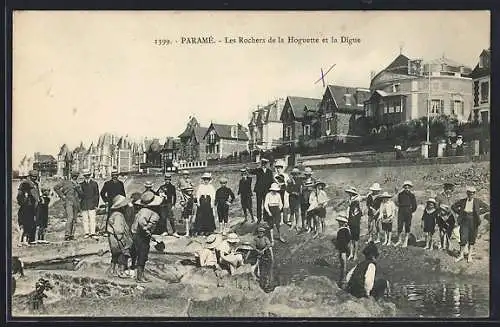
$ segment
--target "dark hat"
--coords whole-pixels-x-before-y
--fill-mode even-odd
[[[370,257],[377,258],[379,255],[378,249],[376,245],[372,242],[371,242],[363,249],[362,253],[366,256],[364,257]]]
[[[316,187],[320,185],[323,185],[323,187],[326,187],[326,183],[323,182],[318,180],[319,181],[316,181],[315,185]]]

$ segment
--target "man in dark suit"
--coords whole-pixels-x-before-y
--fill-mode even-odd
[[[453,204],[452,209],[458,216],[457,222],[460,227],[460,252],[459,256],[456,260],[457,262],[463,260],[466,256],[468,262],[472,262],[472,255],[473,247],[476,241],[478,228],[481,222],[480,217],[483,214],[489,211],[489,206],[478,198],[475,198],[476,189],[473,187],[467,187],[466,189],[467,197],[460,200]]]
[[[126,196],[123,182],[118,179],[119,172],[114,169],[111,174],[111,179],[105,182],[100,193],[102,199],[107,205],[107,218],[110,214],[110,208],[112,204],[114,197],[118,195]]]
[[[87,169],[82,172],[84,179],[80,184],[82,191],[80,199],[81,199],[81,210],[83,221],[84,234],[84,238],[92,237],[92,238],[96,236],[96,209],[99,204],[99,191],[97,182],[90,178],[92,173]]]
[[[249,173],[256,176],[256,182],[254,187],[254,191],[256,195],[257,209],[257,219],[260,224],[262,219],[263,205],[264,200],[266,195],[269,191],[269,189],[274,181],[274,176],[273,172],[269,167],[269,160],[265,158],[261,158],[261,167],[249,170]]]
[[[245,219],[245,223],[247,220],[247,211],[249,214],[253,223],[254,219],[252,207],[252,192],[251,188],[252,182],[252,177],[248,176],[248,172],[246,168],[243,168],[240,170],[242,177],[239,182],[238,190],[237,194],[240,196],[241,204]]]

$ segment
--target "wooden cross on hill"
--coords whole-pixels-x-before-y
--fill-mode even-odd
[[[325,72],[327,73],[324,73],[322,67],[321,70],[321,75],[320,79],[319,79],[313,84],[317,84],[320,81],[322,81],[323,87],[325,87],[325,79],[324,79],[325,77],[331,70],[336,64],[334,64]]]

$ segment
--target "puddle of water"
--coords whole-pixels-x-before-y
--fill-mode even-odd
[[[391,295],[388,301],[395,303],[401,315],[406,317],[445,318],[472,318],[489,316],[489,283],[479,284],[471,284],[470,280],[461,280],[456,278],[444,280],[442,276],[425,276],[425,282],[421,283],[410,281],[391,281]],[[287,284],[300,281],[311,275],[325,276],[334,281],[338,278],[331,267],[322,267],[314,265],[308,265],[300,267],[295,267],[291,265],[280,265],[275,268],[274,281],[274,286]]]

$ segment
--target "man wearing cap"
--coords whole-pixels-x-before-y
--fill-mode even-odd
[[[252,192],[251,188],[252,182],[252,177],[248,176],[248,172],[246,168],[242,168],[240,171],[242,176],[239,182],[238,191],[237,193],[240,197],[241,204],[245,219],[245,223],[247,220],[247,211],[249,214],[253,223],[255,219],[253,215],[252,204]]]
[[[135,217],[134,223],[132,224],[131,231],[133,235],[134,245],[134,251],[136,271],[136,279],[139,283],[150,282],[144,275],[144,268],[147,261],[150,248],[150,243],[152,238],[152,234],[156,227],[160,219],[159,215],[155,211],[151,210],[152,207],[159,206],[163,201],[161,197],[157,196],[152,192],[146,192],[141,195],[140,204],[141,208]]]
[[[301,191],[301,211],[302,225],[302,229],[308,232],[312,231],[311,230],[311,225],[310,216],[307,215],[307,210],[310,204],[309,203],[310,195],[313,190],[315,186],[315,180],[312,176],[313,172],[309,166],[304,169],[304,178],[302,182]]]
[[[380,194],[381,188],[379,183],[374,183],[370,188],[370,193],[366,198],[366,205],[368,209],[368,228],[369,238],[367,244],[373,240],[373,235],[375,235],[375,239],[374,243],[376,244],[380,242],[379,233],[380,235],[380,225],[378,219],[379,215],[379,211],[382,199],[377,196]]]
[[[18,189],[17,202],[19,204],[18,219],[19,226],[22,230],[21,235],[21,241],[24,241],[24,237],[26,237],[26,241],[30,243],[35,242],[36,230],[35,221],[40,201],[40,193],[38,181],[38,171],[34,170],[31,170],[28,175],[29,178],[21,182]]]
[[[176,224],[174,214],[172,208],[176,205],[177,199],[177,195],[175,186],[171,183],[172,175],[168,173],[164,176],[165,183],[159,187],[159,188],[155,193],[163,198],[162,204],[160,206],[160,219],[159,230],[160,234],[168,234],[179,238],[179,236],[176,230]],[[167,222],[169,222],[172,230],[172,234],[168,233]]]
[[[80,204],[80,200],[82,196],[82,190],[81,186],[77,181],[79,174],[78,172],[71,172],[71,180],[63,180],[54,186],[54,190],[61,199],[65,204],[66,215],[67,217],[65,232],[65,241],[69,241],[74,239],[74,235],[76,219],[79,209]]]
[[[295,228],[298,232],[299,227],[300,211],[300,196],[302,187],[299,179],[300,171],[298,168],[292,168],[291,175],[286,186],[286,189],[289,195],[289,200],[290,218],[292,222],[291,228]]]
[[[468,262],[472,262],[472,254],[477,236],[478,228],[481,222],[480,215],[481,215],[489,211],[489,206],[481,200],[475,197],[476,189],[472,186],[468,186],[466,189],[467,196],[453,204],[452,209],[458,216],[457,222],[460,228],[460,252],[459,256],[456,260],[457,262],[462,260],[467,257]]]
[[[412,217],[417,208],[416,198],[414,194],[411,190],[413,186],[412,182],[407,180],[403,184],[403,190],[398,193],[397,198],[396,204],[398,208],[398,231],[399,237],[398,241],[395,246],[407,247],[411,225]]]
[[[256,182],[254,187],[254,191],[256,195],[257,209],[257,219],[260,224],[262,219],[263,209],[263,205],[265,197],[274,181],[274,176],[272,171],[269,167],[269,160],[266,158],[261,158],[261,167],[254,169],[249,170],[249,173],[256,176]]]
[[[225,235],[227,230],[227,226],[229,217],[229,205],[233,203],[235,199],[235,196],[233,192],[227,185],[227,179],[223,177],[219,180],[221,185],[217,190],[215,196],[215,206],[217,207],[217,211],[219,223],[219,228],[222,232],[223,235]]]
[[[153,186],[154,186],[153,182],[149,181],[146,181],[144,184],[145,191],[144,189],[143,193],[144,193],[149,191],[154,192],[153,190]]]
[[[81,183],[80,181],[80,186],[82,191],[80,201],[81,199],[81,206],[83,223],[84,233],[84,238],[92,237],[96,237],[96,209],[99,204],[99,193],[98,184],[91,177],[91,171],[87,169],[82,172],[84,179]]]
[[[110,214],[109,208],[110,209],[113,200],[116,195],[126,196],[125,191],[124,184],[118,178],[118,170],[113,170],[111,174],[111,180],[106,181],[103,186],[100,193],[102,199],[107,205],[107,218]]]

